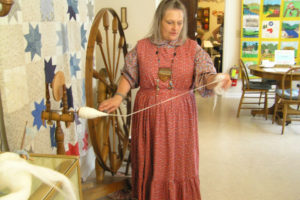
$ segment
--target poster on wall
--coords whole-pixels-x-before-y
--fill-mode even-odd
[[[293,50],[295,54],[295,63],[300,66],[300,51],[298,50],[300,47],[300,38],[299,34],[300,30],[300,0],[242,0],[241,17],[241,25],[242,29],[241,33],[240,56],[244,62],[260,63],[264,60],[273,61],[275,60],[275,50]]]
[[[281,0],[264,0],[263,9],[263,16],[266,17],[279,17],[280,15],[280,8]]]
[[[278,21],[263,21],[262,24],[262,38],[278,38],[279,36],[280,25],[280,21],[276,20]]]
[[[298,38],[299,36],[299,27],[300,21],[284,21],[282,22],[282,26],[281,37],[284,38]]]
[[[244,41],[242,44],[242,57],[245,58],[257,58],[258,54],[258,42],[254,41]]]
[[[280,49],[283,50],[293,50],[295,51],[295,55],[294,53],[295,57],[298,53],[298,43],[297,41],[293,41],[291,42],[281,42],[281,46]]]
[[[258,16],[259,14],[260,4],[260,0],[244,0],[243,7],[243,15],[254,15]]]
[[[276,51],[278,48],[278,42],[262,42],[261,45],[261,58],[263,59],[274,58],[275,49]]]
[[[243,19],[243,37],[248,38],[257,38],[259,34],[259,16],[253,15],[245,15]]]
[[[284,6],[283,13],[284,11],[283,17],[299,17],[300,15],[300,0],[284,0]]]

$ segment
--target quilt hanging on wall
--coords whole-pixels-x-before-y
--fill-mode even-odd
[[[0,86],[6,133],[10,150],[14,151],[19,149],[23,146],[24,149],[30,152],[52,154],[56,153],[55,129],[57,125],[55,121],[53,124],[42,123],[41,117],[41,113],[45,108],[46,101],[45,92],[45,82],[51,83],[55,74],[60,70],[64,73],[68,99],[68,105],[70,110],[75,110],[85,104],[85,62],[87,41],[90,29],[94,16],[94,0],[14,0],[14,4],[10,13],[6,16],[0,18]],[[84,156],[88,147],[88,135],[86,121],[81,119],[76,118],[69,128],[65,128],[65,123],[61,123],[64,134],[64,146],[67,154],[78,155]],[[61,102],[55,102],[51,96],[51,108],[61,110]]]
[[[241,22],[242,24],[240,52],[240,56],[246,66],[254,64],[261,64],[262,60],[267,60],[274,61],[275,50],[294,50],[295,54],[295,63],[299,65],[300,61],[299,45],[300,45],[299,31],[300,17],[300,0],[243,0],[242,7],[242,18]]]

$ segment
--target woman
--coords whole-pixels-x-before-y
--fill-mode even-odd
[[[150,199],[155,200],[201,200],[200,194],[198,166],[199,160],[198,147],[197,110],[193,88],[203,86],[214,81],[216,74],[213,64],[207,53],[194,41],[187,38],[187,24],[186,11],[182,3],[178,0],[163,0],[156,11],[150,37],[138,41],[136,47],[126,55],[125,65],[122,71],[122,75],[116,94],[111,98],[101,103],[99,110],[111,112],[116,109],[131,88],[140,87],[135,100],[134,111],[156,104],[172,97],[181,96],[165,103],[160,104],[151,108],[133,115],[131,145],[133,198],[140,200]],[[202,96],[208,96],[213,94],[213,87],[217,84],[211,84],[198,90]],[[229,76],[225,75],[223,88],[227,89],[231,84]]]

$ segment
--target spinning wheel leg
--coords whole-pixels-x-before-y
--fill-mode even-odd
[[[97,183],[101,183],[104,179],[104,175],[105,171],[100,165],[97,160],[96,158],[95,162],[95,166],[96,178]]]
[[[65,153],[64,142],[64,135],[60,125],[60,121],[57,121],[56,125],[57,123],[57,126],[55,132],[55,137],[57,145],[57,154],[62,155],[66,154]]]

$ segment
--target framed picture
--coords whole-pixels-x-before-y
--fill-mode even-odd
[[[208,31],[209,29],[209,22],[210,12],[210,8],[208,7],[206,8],[198,8],[197,13],[197,21],[199,21],[201,25],[203,30]]]

